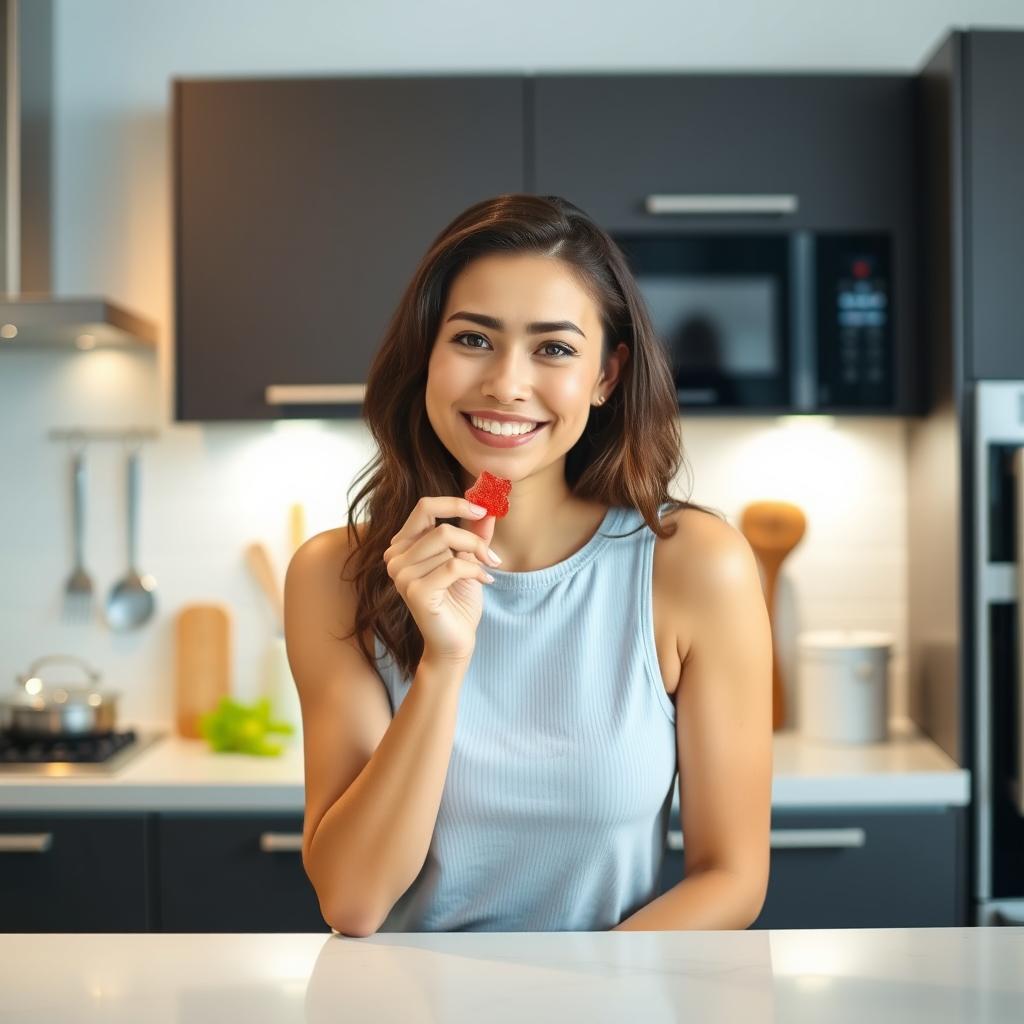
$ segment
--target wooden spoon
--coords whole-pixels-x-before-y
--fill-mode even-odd
[[[253,542],[246,547],[245,555],[248,566],[254,577],[266,596],[273,612],[277,634],[283,635],[284,626],[283,591],[268,550],[263,543]]]
[[[774,636],[774,602],[777,578],[783,561],[802,539],[806,529],[806,518],[799,506],[781,501],[760,501],[746,505],[742,512],[740,528],[762,565],[765,573],[764,587],[768,612]],[[772,648],[773,656],[773,731],[781,730],[786,716],[784,686],[776,646],[773,640]]]

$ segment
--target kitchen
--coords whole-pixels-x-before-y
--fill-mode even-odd
[[[308,24],[268,7],[248,18],[232,3],[205,17],[157,3],[53,4],[51,24],[31,20],[46,5],[21,3],[21,73],[6,74],[29,97],[49,51],[51,100],[22,114],[20,183],[8,163],[7,292],[100,297],[119,308],[107,337],[65,299],[42,315],[24,300],[3,305],[0,345],[2,518],[8,596],[0,621],[0,657],[9,688],[77,682],[91,669],[104,689],[119,692],[117,727],[139,735],[105,764],[0,766],[0,904],[12,951],[63,933],[278,934],[282,951],[297,933],[330,935],[299,861],[303,792],[301,732],[267,734],[280,756],[220,753],[179,727],[225,689],[245,706],[271,694],[276,717],[301,725],[281,654],[278,581],[300,540],[342,523],[352,480],[374,451],[359,417],[359,388],[387,313],[425,243],[470,198],[514,189],[567,195],[617,234],[662,325],[674,314],[664,275],[716,307],[725,326],[764,323],[769,346],[723,347],[726,362],[682,365],[678,390],[688,472],[676,489],[724,511],[736,526],[755,501],[783,502],[800,510],[806,528],[774,579],[775,633],[785,716],[774,737],[772,884],[755,933],[810,929],[902,929],[1013,933],[1022,920],[1022,822],[1002,784],[1013,777],[1014,593],[1014,386],[1024,378],[1018,327],[1003,312],[1018,280],[1020,132],[1006,108],[1024,17],[1003,3],[962,5],[941,15],[923,2],[893,31],[865,30],[866,14],[836,7],[817,25],[794,4],[768,28],[753,3],[712,14],[651,4],[659,37],[618,49],[613,22],[589,25],[594,40],[568,55],[529,36],[468,61],[456,45],[424,67],[413,24],[394,40],[383,17],[308,7]],[[73,505],[80,485],[84,564],[94,583],[88,619],[68,622],[65,592],[74,559]],[[841,387],[848,372],[825,357],[862,348],[866,358],[856,396],[822,396],[822,379]],[[314,149],[316,119],[339,109],[357,149]],[[667,839],[664,884],[682,877],[684,852],[677,805]],[[857,630],[860,650],[826,644],[801,652],[802,634]],[[330,203],[360,247],[327,229],[308,194]],[[310,279],[306,265],[327,259],[344,272],[331,286]],[[621,152],[608,152],[603,117],[633,134]],[[129,582],[128,624],[114,629],[115,585]],[[410,116],[410,90],[433,97],[429,123]],[[405,147],[415,148],[423,189],[409,189]],[[137,497],[135,551],[128,551],[130,472]],[[32,130],[40,109],[49,111],[52,153]],[[479,133],[471,161],[458,154],[467,122]],[[836,669],[857,656],[871,666],[861,678]],[[989,938],[995,964],[1022,953]],[[848,303],[829,321],[824,288]],[[685,138],[663,130],[670,117],[689,127]],[[342,323],[353,344],[330,351]],[[691,139],[704,141],[703,163],[690,158]],[[858,284],[841,288],[843,259]],[[680,242],[667,256],[650,239]],[[759,287],[734,288],[741,271]],[[219,78],[250,85],[217,91]]]

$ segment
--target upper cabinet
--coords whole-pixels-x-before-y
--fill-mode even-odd
[[[522,77],[388,77],[258,80],[181,80],[174,82],[176,419],[181,420],[249,420],[317,416],[358,417],[370,363],[414,269],[440,230],[469,204],[500,193],[524,191],[524,85]]]
[[[446,223],[474,202],[510,191],[560,195],[579,205],[609,232],[762,231],[879,232],[892,240],[892,284],[900,297],[914,294],[916,174],[914,77],[909,75],[608,75],[581,75],[179,80],[174,86],[176,415],[179,420],[252,420],[291,417],[358,417],[370,363],[420,259]],[[915,302],[901,301],[895,315],[900,380],[909,379],[915,334]],[[754,203],[740,215],[678,213],[678,203],[701,203]],[[672,213],[652,209],[651,196],[676,204]]]
[[[765,225],[767,213],[772,229],[907,230],[912,222],[914,95],[909,76],[826,75],[649,75],[538,76],[533,85],[534,192],[566,195],[610,231],[678,231],[689,223],[716,229],[738,223]],[[648,212],[650,196],[764,198],[764,212],[729,217]],[[793,212],[771,213],[783,199]]]
[[[963,100],[964,195],[966,312],[969,375],[975,379],[1024,379],[1024,326],[1017,301],[1024,292],[1024,120],[1021,109],[1024,92],[1024,32],[974,31],[964,34],[960,84]]]

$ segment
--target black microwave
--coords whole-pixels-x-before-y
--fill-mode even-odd
[[[798,231],[776,234],[614,235],[632,270],[671,363],[681,408],[770,412],[892,412],[896,398],[890,237],[882,234],[846,234]]]

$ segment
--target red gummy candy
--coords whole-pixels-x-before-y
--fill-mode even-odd
[[[508,497],[512,484],[511,480],[494,476],[485,470],[480,475],[473,485],[465,492],[464,497],[468,500],[487,509],[489,515],[502,519],[509,511]]]

